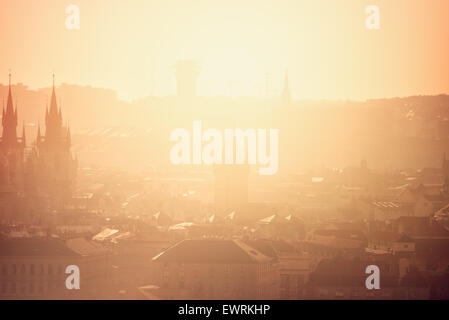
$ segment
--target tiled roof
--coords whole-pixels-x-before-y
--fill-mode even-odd
[[[54,238],[15,238],[13,239],[0,239],[0,256],[62,256],[79,256],[79,254],[67,246],[62,240]]]
[[[313,231],[314,235],[318,236],[322,236],[346,239],[364,241],[366,241],[366,237],[362,231],[354,230],[350,230],[330,229],[318,229]]]
[[[310,276],[308,285],[329,286],[348,286],[365,287],[365,282],[367,275],[364,269],[371,263],[355,259],[350,259],[339,257],[334,257],[336,258],[322,260],[318,265],[315,270]],[[383,275],[381,279],[381,286],[385,287],[389,287],[397,285],[397,281],[393,276],[387,275]],[[382,267],[381,269],[381,275],[382,273]]]
[[[258,239],[256,240],[251,240],[245,241],[246,244],[252,247],[258,251],[269,257],[271,257],[275,259],[277,259],[277,255],[275,250],[269,240]]]
[[[239,263],[245,264],[248,263],[267,263],[272,261],[272,258],[268,257],[255,249],[238,240],[182,240],[153,258],[153,261],[164,263],[168,262],[191,263],[230,263],[228,264]]]
[[[92,241],[89,241],[83,238],[76,238],[74,239],[70,239],[66,241],[66,244],[68,248],[69,248],[76,253],[82,256],[88,256],[103,255],[108,253],[108,251],[106,250],[100,245]]]
[[[413,242],[413,240],[409,237],[403,234],[395,233],[396,232],[382,231],[379,231],[372,233],[369,237],[370,240],[379,240],[383,241],[400,242]]]

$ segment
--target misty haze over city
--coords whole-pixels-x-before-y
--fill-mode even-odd
[[[347,6],[330,1],[235,2],[220,5],[202,1],[131,2],[81,1],[70,5],[42,0],[33,2],[7,1],[1,4],[0,17],[5,54],[0,61],[0,92],[3,102],[0,145],[0,300],[248,300],[248,306],[222,305],[221,314],[265,314],[271,311],[271,304],[250,304],[252,300],[441,300],[449,299],[449,117],[448,44],[440,39],[448,36],[447,1],[436,1],[432,7],[419,0],[366,4],[351,0]],[[213,316],[214,307],[181,305],[177,315]],[[41,44],[32,39],[38,34],[44,35]]]

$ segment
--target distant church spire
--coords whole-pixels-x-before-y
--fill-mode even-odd
[[[17,134],[16,130],[17,128],[17,110],[14,110],[12,94],[11,85],[11,72],[9,72],[9,85],[7,101],[6,112],[3,107],[3,115],[2,122],[3,128],[2,139],[2,143],[6,146],[10,146],[10,147],[14,146],[17,142]]]
[[[284,85],[282,93],[282,105],[285,106],[289,106],[291,102],[291,93],[289,85],[288,72],[288,70],[286,70],[284,80]]]
[[[72,156],[71,149],[71,133],[69,127],[63,126],[62,117],[62,106],[61,102],[57,103],[55,77],[53,73],[50,106],[46,105],[45,128],[45,133],[41,134],[40,124],[38,124],[37,140],[34,148],[36,157],[36,169],[39,173],[39,180],[41,176],[46,182],[39,186],[39,193],[48,195],[52,200],[51,206],[62,208],[65,202],[71,198],[73,184],[76,176],[77,165]]]
[[[54,114],[58,114],[58,109],[55,92],[55,74],[53,74],[52,87],[52,92],[50,106],[49,114],[51,115]]]
[[[47,141],[51,144],[59,139],[61,134],[62,124],[61,112],[58,108],[55,90],[55,75],[53,74],[52,88],[52,92],[50,102],[50,108],[46,110],[46,126],[45,137]]]

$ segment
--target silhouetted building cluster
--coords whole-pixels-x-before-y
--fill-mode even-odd
[[[15,220],[26,222],[47,219],[50,211],[63,208],[64,204],[69,202],[72,196],[75,179],[77,172],[77,161],[71,154],[71,135],[69,126],[63,126],[62,111],[57,105],[54,81],[50,102],[50,108],[46,107],[45,122],[45,132],[42,136],[40,126],[35,141],[30,147],[26,145],[25,126],[21,137],[17,137],[18,112],[13,103],[13,97],[10,83],[8,93],[6,109],[3,109],[2,125],[3,129],[0,144],[0,156],[1,160],[0,169],[0,220]]]

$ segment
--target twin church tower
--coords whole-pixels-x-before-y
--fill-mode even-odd
[[[35,142],[27,146],[25,131],[25,125],[23,125],[21,137],[17,136],[18,116],[17,106],[14,109],[11,87],[11,74],[9,74],[9,84],[6,111],[3,105],[2,124],[3,129],[0,141],[0,216],[8,215],[6,211],[13,210],[11,206],[15,199],[21,198],[32,199],[32,203],[37,199],[45,199],[46,204],[53,209],[58,209],[71,198],[75,178],[78,164],[71,152],[71,137],[70,128],[63,126],[62,112],[57,104],[53,75],[53,84],[50,104],[50,108],[46,107],[45,122],[45,131],[43,135],[39,125]]]

